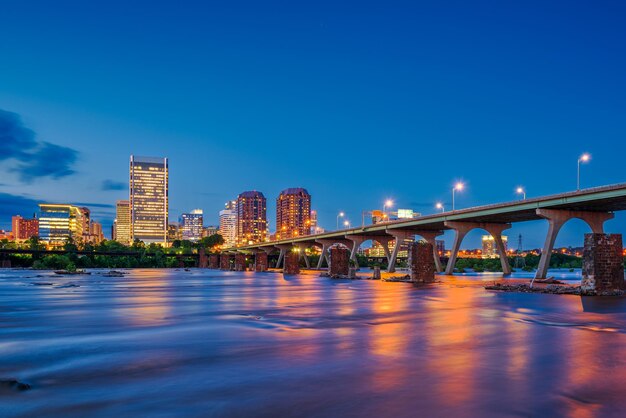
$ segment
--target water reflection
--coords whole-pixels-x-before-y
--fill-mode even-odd
[[[291,416],[451,416],[460,417],[521,416],[566,416],[579,417],[622,416],[626,403],[626,364],[622,351],[626,343],[626,300],[547,295],[496,293],[482,289],[483,277],[442,277],[443,283],[419,289],[406,284],[371,281],[335,281],[310,275],[291,276],[207,271],[136,270],[121,279],[94,276],[81,282],[80,288],[47,288],[24,285],[23,271],[0,275],[0,339],[0,374],[30,382],[37,390],[10,398],[8,415],[41,416],[94,415]]]

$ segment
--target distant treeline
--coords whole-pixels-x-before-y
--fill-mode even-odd
[[[185,258],[184,255],[194,254],[198,248],[204,248],[208,253],[224,242],[220,234],[216,234],[205,238],[196,243],[184,240],[173,241],[171,248],[164,248],[157,244],[146,245],[140,241],[135,241],[132,245],[128,246],[113,240],[106,240],[97,245],[77,243],[70,239],[60,250],[65,251],[63,255],[56,254],[46,255],[13,254],[9,256],[12,267],[31,267],[37,269],[69,270],[87,268],[166,268],[179,267],[181,262],[186,267],[194,267],[197,259],[189,257]],[[20,248],[34,250],[46,250],[37,237],[33,237],[19,248],[15,243],[4,240],[0,241],[0,248],[15,249]],[[130,252],[138,254],[133,256],[87,255],[78,255],[77,251],[112,253],[123,253]],[[177,254],[181,257],[166,257],[165,254]]]

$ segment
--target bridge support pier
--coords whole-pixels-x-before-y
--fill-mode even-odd
[[[417,231],[416,234],[420,236],[428,243],[432,245],[433,251],[433,255],[435,266],[436,272],[441,273],[443,269],[439,255],[437,249],[437,245],[436,238],[442,235],[444,231]]]
[[[254,270],[257,272],[263,272],[267,271],[268,265],[268,251],[260,250],[259,250],[255,252],[254,265]]]
[[[356,268],[360,268],[359,267],[356,255],[362,243],[373,238],[359,235],[346,235],[345,238],[350,241],[352,241],[352,246],[350,258],[355,264]]]
[[[297,252],[291,250],[284,253],[284,259],[283,274],[300,274],[300,269],[299,262],[300,256]]]
[[[276,266],[276,268],[280,268],[281,265],[285,266],[284,265],[284,260],[286,253],[290,251],[294,247],[290,244],[280,244],[278,245],[274,246],[280,250],[280,252],[279,257]]]
[[[305,244],[297,244],[293,245],[298,249],[298,252],[301,258],[304,258],[306,268],[308,269],[312,268],[310,266],[310,262],[307,255],[305,251],[307,247]]]
[[[389,243],[394,239],[390,237],[377,237],[372,239],[375,241],[379,243],[383,248],[388,265],[391,263],[392,256],[389,247]]]
[[[488,232],[494,239],[499,254],[504,275],[509,275],[511,271],[502,237],[502,232],[512,226],[509,224],[487,223],[464,222],[452,221],[446,221],[445,226],[455,231],[455,238],[450,258],[446,267],[445,274],[451,275],[454,269],[461,243],[467,233],[475,229],[482,229]]]
[[[327,266],[330,266],[330,260],[329,258],[330,250],[333,245],[340,244],[350,249],[354,243],[346,239],[317,239],[315,243],[322,245],[322,252],[320,256],[320,260],[318,261],[317,268],[321,269],[323,264],[323,260],[327,261],[326,262]]]
[[[552,252],[556,238],[560,230],[565,223],[573,218],[577,218],[582,220],[588,224],[594,234],[604,234],[604,223],[609,220],[614,218],[614,214],[607,212],[598,212],[576,211],[564,210],[542,209],[536,209],[537,215],[549,221],[549,227],[545,243],[541,253],[541,257],[537,271],[535,275],[535,279],[545,279],[547,275],[547,271],[549,267]]]
[[[411,230],[389,230],[386,232],[395,238],[395,245],[393,250],[391,254],[391,258],[388,264],[387,272],[392,273],[396,271],[395,267],[396,267],[397,258],[400,247],[407,240],[414,241],[415,232]]]

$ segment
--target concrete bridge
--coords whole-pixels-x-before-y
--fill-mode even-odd
[[[317,267],[321,268],[325,259],[327,264],[329,247],[340,244],[346,246],[351,250],[350,258],[355,262],[357,252],[363,243],[370,240],[380,243],[384,248],[390,273],[394,271],[400,245],[396,245],[391,249],[390,242],[412,241],[417,236],[432,244],[436,268],[440,273],[443,269],[436,248],[435,240],[446,230],[452,230],[456,233],[451,255],[445,270],[445,274],[452,274],[461,244],[467,233],[475,229],[483,229],[493,236],[498,249],[504,274],[510,274],[511,270],[502,238],[502,233],[511,227],[511,223],[539,220],[547,220],[549,227],[538,268],[535,278],[540,279],[546,278],[552,252],[557,235],[564,224],[568,221],[575,218],[585,221],[593,233],[604,233],[604,223],[614,217],[613,212],[626,209],[626,184],[617,184],[548,196],[445,212],[412,219],[387,222],[366,226],[270,242],[265,242],[225,249],[224,252],[249,254],[262,252],[269,254],[279,250],[278,268],[284,259],[286,254],[294,248],[300,249],[308,267],[309,263],[303,250],[314,245],[322,249],[321,256]]]

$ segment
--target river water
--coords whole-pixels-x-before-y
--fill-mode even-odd
[[[311,275],[285,277],[276,273],[242,273],[207,270],[162,270],[132,270],[123,278],[109,278],[99,275],[62,277],[33,271],[0,270],[0,379],[14,378],[33,387],[22,393],[0,387],[0,417],[113,416],[320,417],[427,417],[554,416],[589,417],[626,416],[626,298],[581,298],[577,296],[499,293],[484,290],[481,285],[492,276],[443,277],[443,283],[416,289],[409,284],[372,281],[336,281]]]

